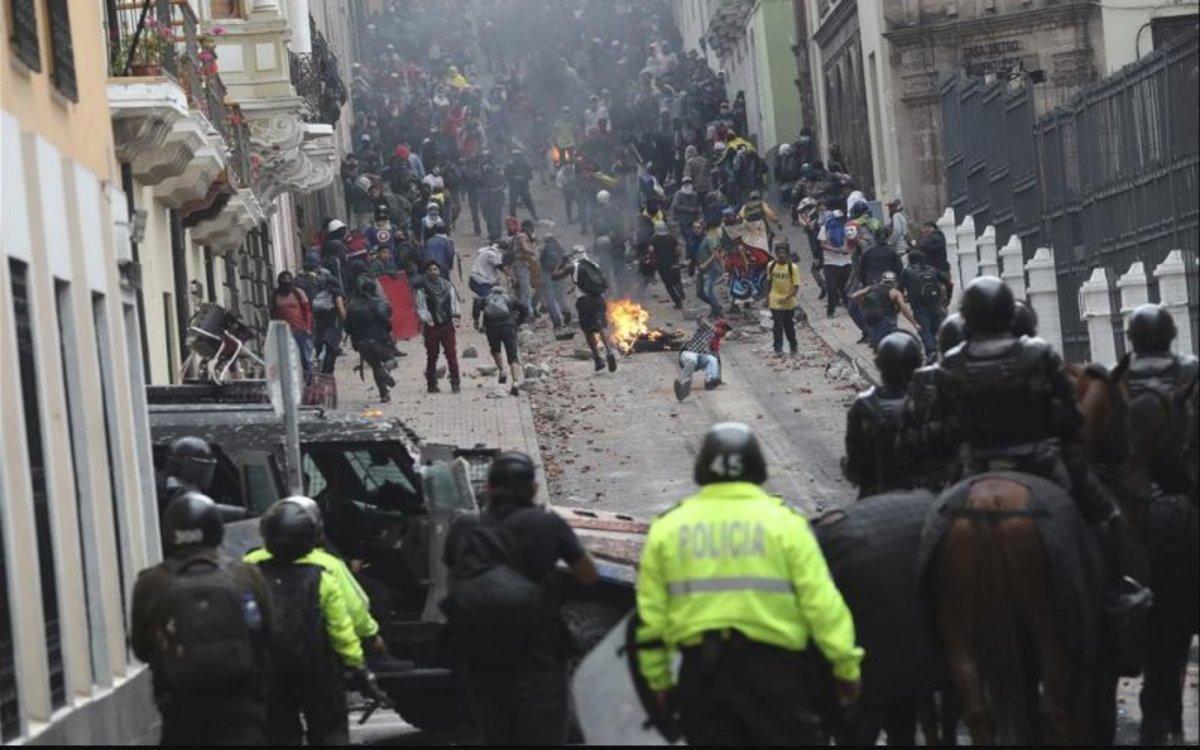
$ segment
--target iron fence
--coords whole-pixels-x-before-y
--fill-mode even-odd
[[[1032,87],[1023,83],[949,77],[940,86],[947,188],[957,221],[971,214],[978,232],[993,224],[1000,247],[1014,234],[1021,237],[1026,261],[1040,245],[1054,249],[1064,351],[1067,359],[1085,360],[1091,351],[1086,327],[1080,317],[1078,290],[1094,268],[1106,268],[1113,311],[1122,308],[1116,281],[1140,260],[1149,273],[1174,249],[1182,249],[1187,271],[1190,324],[1196,341],[1200,330],[1200,307],[1197,303],[1198,179],[1200,168],[1200,112],[1197,100],[1199,42],[1194,38],[1158,51],[1083,90],[1066,105],[1036,119]],[[1159,300],[1157,278],[1149,274],[1150,300]]]

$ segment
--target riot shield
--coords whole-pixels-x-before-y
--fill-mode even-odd
[[[609,632],[581,661],[572,678],[572,692],[575,716],[586,744],[595,745],[669,745],[678,740],[678,733],[669,722],[655,715],[653,708],[653,695],[637,670],[636,650],[633,646],[637,612],[631,612],[616,624]]]
[[[461,515],[477,514],[479,510],[468,475],[468,466],[465,460],[459,458],[448,462],[440,462],[426,468],[422,474],[422,487],[432,526],[429,544],[429,560],[430,582],[422,619],[426,622],[445,623],[445,617],[439,604],[448,594],[448,572],[443,562],[443,552],[449,529],[454,520]]]

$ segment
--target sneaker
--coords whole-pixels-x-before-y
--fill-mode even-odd
[[[519,396],[519,390],[518,385],[514,382],[511,387],[509,392],[513,396]]]
[[[682,378],[678,378],[673,381],[674,393],[678,401],[684,401],[690,393],[692,385],[691,378],[684,379]]]
[[[722,385],[722,381],[718,378],[719,379],[707,380],[705,383],[705,390],[713,390]]]
[[[617,361],[615,357],[611,352],[607,356],[607,367],[610,372],[615,372],[617,369]]]
[[[503,384],[507,383],[508,378],[507,373],[501,370],[498,376],[498,380],[499,384]]]
[[[440,393],[440,389],[437,383],[429,383],[427,386],[427,393]]]
[[[602,371],[605,367],[605,362],[601,358],[597,357],[594,361],[595,365],[595,371],[598,372]],[[611,354],[610,357],[611,360]]]
[[[380,397],[380,403],[390,403],[390,393],[383,393]]]

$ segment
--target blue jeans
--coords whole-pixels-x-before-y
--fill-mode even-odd
[[[719,302],[716,290],[716,284],[720,274],[711,272],[703,272],[697,276],[697,297],[709,305],[712,316],[720,316],[723,312]]]
[[[680,363],[686,372],[689,367],[692,371],[703,368],[705,372],[706,381],[712,381],[719,380],[720,376],[720,364],[717,357],[709,354],[700,354],[689,351],[682,351],[679,357]]]
[[[563,323],[563,312],[564,308],[562,287],[560,282],[550,277],[550,271],[543,270],[541,279],[540,298],[545,305],[554,327],[558,329]]]
[[[944,317],[944,313],[939,309],[914,306],[913,311],[914,318],[921,328],[919,335],[925,350],[927,360],[931,360],[937,354],[936,332]]]
[[[306,331],[293,331],[293,337],[298,347],[300,360],[304,373],[306,381],[310,378],[312,369],[313,343],[312,334]]]
[[[529,267],[523,263],[515,263],[513,267],[516,291],[516,295],[520,303],[525,307],[527,316],[531,318],[533,313],[532,302],[533,291],[531,281],[531,275]]]

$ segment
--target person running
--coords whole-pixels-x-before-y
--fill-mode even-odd
[[[507,359],[507,367],[512,373],[511,395],[518,395],[522,372],[517,336],[517,328],[524,323],[526,316],[526,308],[515,296],[508,294],[502,285],[496,284],[489,291],[480,310],[479,323],[486,335],[489,349],[498,370],[498,382],[503,385],[507,382],[506,363],[501,354],[502,348]]]
[[[371,369],[382,403],[390,402],[389,389],[395,386],[395,380],[388,374],[387,364],[395,355],[390,305],[379,292],[377,282],[369,276],[365,275],[358,279],[358,287],[347,305],[346,330],[350,336],[353,347]]]
[[[654,226],[654,233],[648,242],[657,272],[665,287],[675,309],[682,309],[685,296],[679,267],[680,263],[680,244],[678,239],[670,233],[668,226],[665,221],[655,221]]]
[[[697,272],[697,297],[709,305],[710,315],[715,318],[721,316],[723,312],[717,293],[717,286],[724,273],[724,260],[720,238],[720,219],[703,220],[703,227],[698,220],[697,232],[704,231],[700,240],[695,258]]]
[[[791,356],[797,353],[797,341],[795,329],[795,318],[800,280],[800,271],[798,266],[792,262],[790,245],[783,239],[775,242],[775,258],[768,266],[767,270],[770,286],[768,296],[768,304],[773,322],[773,347],[775,355],[782,355],[783,340],[786,336]]]
[[[901,272],[900,283],[901,287],[917,321],[920,325],[920,334],[927,360],[932,360],[937,354],[935,334],[945,316],[945,303],[950,286],[950,279],[946,274],[928,262],[924,252],[918,249],[914,249],[909,252],[909,266]]]
[[[843,212],[839,209],[834,209],[826,216],[819,230],[817,239],[822,252],[822,269],[824,273],[827,317],[833,318],[838,303],[846,304],[845,291],[850,279],[852,267],[851,249],[846,242],[846,227]]]
[[[277,286],[272,297],[271,314],[272,320],[281,320],[287,323],[298,349],[301,364],[306,380],[311,377],[312,365],[312,348],[313,312],[309,297],[301,287],[295,283],[293,275],[287,271],[278,273]]]
[[[556,280],[570,276],[580,294],[576,300],[576,310],[580,328],[584,335],[598,372],[604,369],[606,362],[610,373],[617,370],[616,348],[608,331],[607,318],[607,302],[604,295],[608,288],[608,283],[598,265],[588,257],[584,246],[576,245],[566,260],[552,275]],[[606,356],[602,359],[600,352],[601,344]]]

